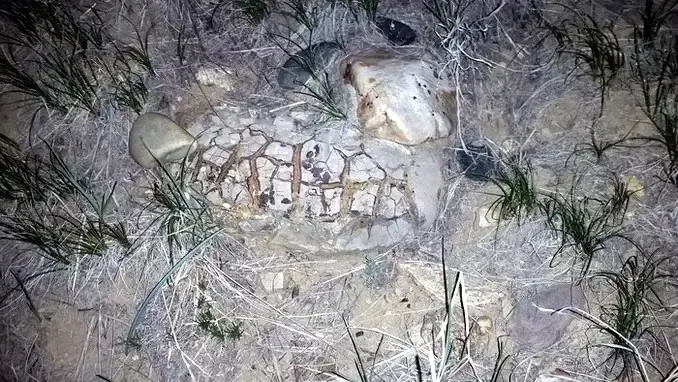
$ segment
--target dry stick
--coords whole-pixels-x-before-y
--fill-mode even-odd
[[[26,359],[24,365],[24,373],[28,373],[29,368],[30,369],[31,365],[29,365],[29,361],[34,350],[36,346],[37,341],[40,334],[36,334],[33,340],[30,345]],[[31,375],[32,379],[36,379],[32,377]]]
[[[678,381],[678,364],[671,369],[671,370],[668,375],[663,378],[661,382],[673,382]]]
[[[280,107],[269,110],[269,113],[274,113],[282,110],[294,108],[294,107],[306,104],[308,102],[303,101],[300,101],[287,105],[280,106]]]
[[[85,359],[85,356],[89,347],[89,341],[93,331],[96,325],[96,317],[92,317],[88,326],[88,330],[83,344],[82,349],[78,358],[76,370],[75,374],[77,377],[81,373]]]

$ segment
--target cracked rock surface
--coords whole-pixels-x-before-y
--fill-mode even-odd
[[[189,128],[201,145],[194,184],[213,204],[223,207],[240,222],[258,220],[260,224],[240,224],[245,231],[249,225],[256,231],[268,227],[274,242],[297,249],[330,250],[357,250],[392,245],[418,229],[430,225],[435,217],[438,191],[443,184],[441,143],[432,142],[416,147],[403,146],[389,141],[366,137],[356,128],[347,128],[342,131],[325,129],[313,130],[298,127],[293,119],[286,117],[258,121],[242,127],[227,127],[215,116],[207,116]]]
[[[444,184],[443,176],[445,139],[455,128],[456,105],[452,91],[425,60],[395,56],[389,53],[374,53],[352,56],[343,66],[346,83],[336,88],[353,95],[353,110],[349,121],[336,124],[326,122],[313,125],[308,117],[297,111],[270,118],[258,119],[226,106],[197,120],[188,130],[196,137],[200,146],[193,185],[213,204],[221,206],[233,223],[252,236],[263,234],[273,243],[295,250],[324,251],[358,251],[391,246],[430,227],[437,217],[439,193]]]

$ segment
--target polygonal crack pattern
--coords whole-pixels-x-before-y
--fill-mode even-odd
[[[275,140],[260,130],[246,128],[237,133],[221,131],[219,135],[210,139],[209,147],[204,150],[194,179],[211,202],[229,208],[246,208],[252,213],[278,213],[288,217],[294,214],[331,222],[342,217],[369,217],[390,220],[409,216],[414,206],[404,170],[399,168],[389,174],[386,169],[361,148],[357,151],[343,150],[336,146],[310,138],[303,142],[295,144]]]

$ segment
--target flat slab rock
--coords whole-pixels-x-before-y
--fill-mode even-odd
[[[567,312],[553,313],[547,310],[559,310],[566,307],[575,307],[585,309],[585,298],[580,288],[569,284],[562,283],[550,286],[537,291],[530,297],[519,300],[507,322],[507,331],[513,340],[526,347],[536,351],[543,350],[555,344],[563,338],[573,318],[572,314]]]
[[[357,128],[336,129],[324,128],[313,130],[299,128],[292,118],[282,117],[239,128],[226,128],[216,116],[206,116],[189,129],[204,146],[195,183],[211,202],[228,210],[243,230],[270,234],[272,242],[294,249],[321,251],[360,250],[393,245],[420,228],[431,225],[437,214],[438,191],[443,185],[442,169],[443,165],[442,144],[433,142],[416,147],[409,147],[385,140],[363,136]]]

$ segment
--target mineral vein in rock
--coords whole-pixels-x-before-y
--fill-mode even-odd
[[[373,219],[395,219],[408,216],[414,207],[404,171],[379,163],[362,149],[341,148],[311,137],[300,143],[284,142],[273,138],[262,131],[246,128],[240,132],[234,133],[223,132],[211,140],[209,148],[202,153],[202,163],[213,176],[208,176],[201,180],[203,191],[213,196],[209,199],[222,205],[246,207],[250,213],[277,213],[287,216],[319,217],[324,221],[332,221],[341,217],[369,217]]]

